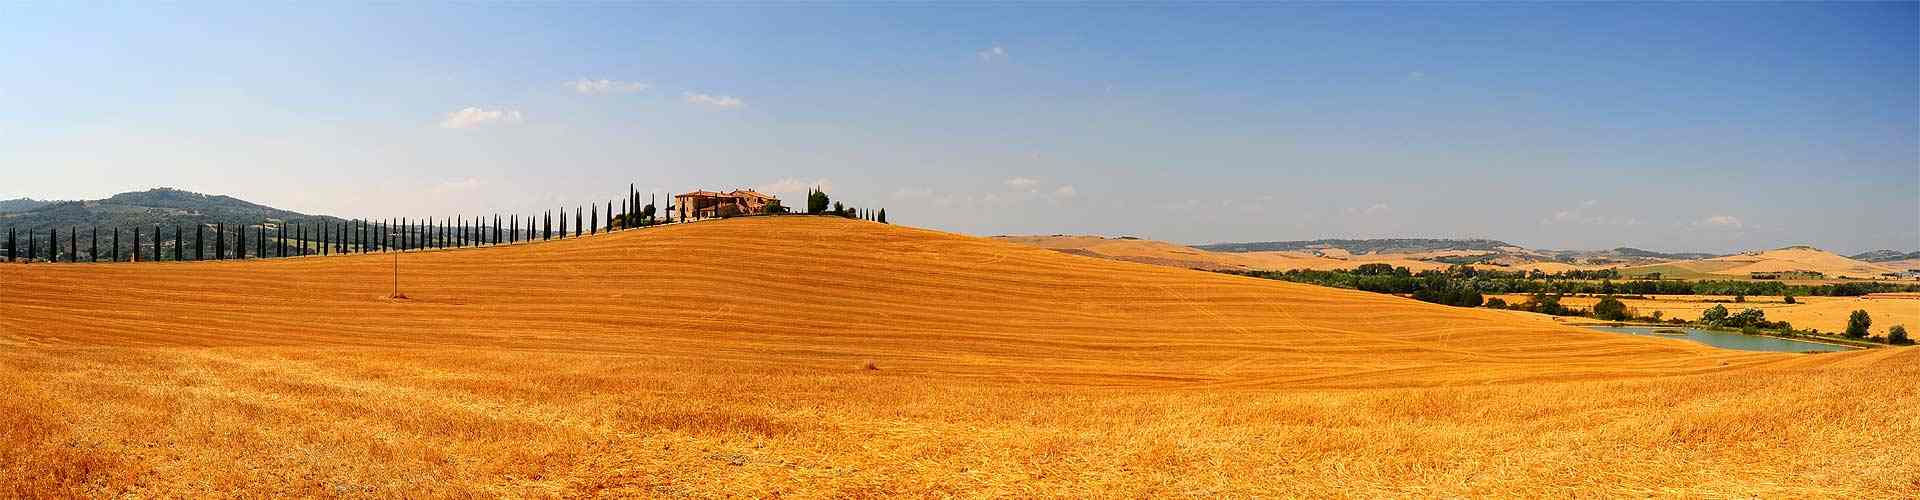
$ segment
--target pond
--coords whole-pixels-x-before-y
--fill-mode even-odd
[[[1747,335],[1736,332],[1731,332],[1682,327],[1614,326],[1595,326],[1590,329],[1616,333],[1690,340],[1716,347],[1739,350],[1779,352],[1830,352],[1851,350],[1851,348],[1829,344],[1799,341],[1767,336]],[[1656,333],[1663,332],[1682,332],[1680,333]]]

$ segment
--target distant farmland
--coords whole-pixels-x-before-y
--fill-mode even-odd
[[[0,264],[0,385],[0,493],[9,496],[939,496],[1909,496],[1920,487],[1919,441],[1920,347],[1803,355],[1717,350],[1684,341],[1590,332],[1514,311],[1451,308],[1386,295],[1084,257],[980,238],[828,217],[763,217],[693,223],[532,244],[387,255],[100,265]],[[396,257],[405,300],[389,299]]]

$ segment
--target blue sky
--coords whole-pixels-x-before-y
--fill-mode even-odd
[[[202,4],[94,7],[0,4],[0,198],[90,198],[162,185],[230,195],[298,211],[369,217],[524,212],[618,198],[629,181],[654,192],[760,187],[794,199],[815,183],[854,206],[886,207],[897,222],[974,234],[1085,233],[1140,236],[1187,243],[1343,237],[1490,237],[1535,247],[1729,251],[1804,243],[1844,252],[1920,246],[1920,4],[1547,5],[1019,6],[299,5]]]

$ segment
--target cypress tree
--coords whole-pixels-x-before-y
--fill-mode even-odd
[[[37,251],[37,246],[36,235],[29,230],[29,239],[27,257],[27,261],[31,262],[35,260]]]
[[[98,233],[97,226],[95,226],[90,229],[90,247],[89,256],[91,262],[98,262]]]
[[[548,210],[543,216],[542,241],[547,241],[552,239],[552,211]]]
[[[196,223],[196,253],[195,251],[196,260],[204,260],[204,252],[205,248],[204,243],[204,225],[202,224]]]
[[[16,232],[14,228],[9,227],[9,232],[7,244],[8,247],[7,262],[13,262],[17,260],[17,247]]]
[[[184,261],[184,241],[182,228],[176,224],[175,229],[176,229],[175,242],[175,249],[174,256],[176,262]]]
[[[163,238],[161,226],[157,224],[154,226],[153,237],[153,251],[151,261],[158,262],[163,260],[161,256],[161,250]]]
[[[134,229],[131,253],[129,257],[129,262],[137,262],[140,254],[141,246],[141,240],[139,228],[136,226]]]
[[[70,227],[69,236],[69,244],[68,261],[71,263],[77,262],[77,229]]]
[[[110,262],[118,262],[120,259],[120,231],[118,228],[114,228],[113,233],[113,242]]]
[[[236,229],[235,258],[243,260],[246,258],[246,250],[247,248],[244,223]]]
[[[558,238],[563,239],[566,237],[567,231],[567,224],[566,224],[564,208],[560,208],[558,217],[559,225]]]
[[[510,227],[507,233],[508,244],[514,244],[518,242],[518,234],[520,223],[520,217],[516,214],[509,214],[508,219],[508,223]]]
[[[216,260],[224,260],[226,252],[224,237],[224,222],[217,223],[215,248]]]
[[[575,214],[574,235],[576,237],[581,236],[582,232],[582,225],[581,223],[582,219],[579,208],[577,205]]]
[[[57,228],[49,228],[49,257],[48,262],[53,263],[57,263],[59,258],[57,232]]]
[[[598,204],[592,206],[592,217],[590,220],[591,228],[587,234],[597,234],[598,224]]]

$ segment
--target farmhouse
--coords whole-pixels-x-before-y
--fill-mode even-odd
[[[723,193],[703,190],[675,195],[674,200],[678,217],[682,219],[725,217],[738,215],[766,213],[769,205],[778,202],[778,198],[748,189],[738,189],[731,192]]]

